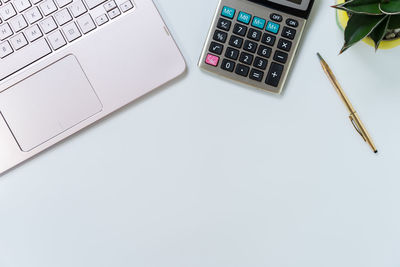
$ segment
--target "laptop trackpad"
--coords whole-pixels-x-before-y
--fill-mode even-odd
[[[102,110],[102,105],[75,56],[69,55],[9,88],[0,94],[0,111],[22,151],[27,152],[42,144],[92,116]]]

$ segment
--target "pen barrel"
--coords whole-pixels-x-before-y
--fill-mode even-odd
[[[358,112],[354,112],[350,114],[350,120],[352,121],[353,125],[363,138],[369,145],[375,153],[377,150],[375,144],[374,144],[370,135],[366,128],[362,122],[360,116],[356,113]]]

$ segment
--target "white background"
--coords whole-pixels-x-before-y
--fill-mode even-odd
[[[170,28],[187,61],[189,71],[182,78],[154,92],[110,117],[4,175],[0,179],[0,267],[148,267],[266,267],[377,267],[400,266],[400,172],[400,127],[399,48],[375,53],[372,47],[360,44],[338,57],[343,37],[335,22],[335,12],[329,7],[330,1],[317,1],[295,65],[283,96],[277,96],[240,85],[202,72],[196,66],[217,2],[213,0],[156,0],[157,5]],[[333,69],[369,129],[380,151],[376,156],[355,132],[347,117],[348,113],[323,73],[315,55],[317,51],[321,52]]]

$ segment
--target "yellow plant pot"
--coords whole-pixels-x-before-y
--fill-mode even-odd
[[[344,30],[346,28],[349,17],[346,11],[338,10],[337,13],[337,18],[339,26]],[[400,39],[395,39],[397,40],[391,40],[389,41],[385,40],[380,43],[379,49],[391,49],[400,45]],[[373,47],[375,47],[373,40],[368,37],[363,39],[364,42]],[[344,2],[346,0],[337,0],[337,3],[340,4]]]

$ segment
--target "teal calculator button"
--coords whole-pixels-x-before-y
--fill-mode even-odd
[[[254,17],[252,24],[252,26],[262,29],[264,29],[266,21],[267,20],[258,17]]]
[[[251,15],[244,12],[240,12],[238,16],[238,20],[237,18],[238,21],[243,23],[248,24],[250,23],[252,15],[251,17]]]
[[[234,17],[236,10],[230,7],[224,6],[222,10],[222,11],[221,15],[228,18],[232,19]]]
[[[267,31],[277,34],[279,31],[280,25],[276,23],[272,22],[269,21],[266,28]]]

